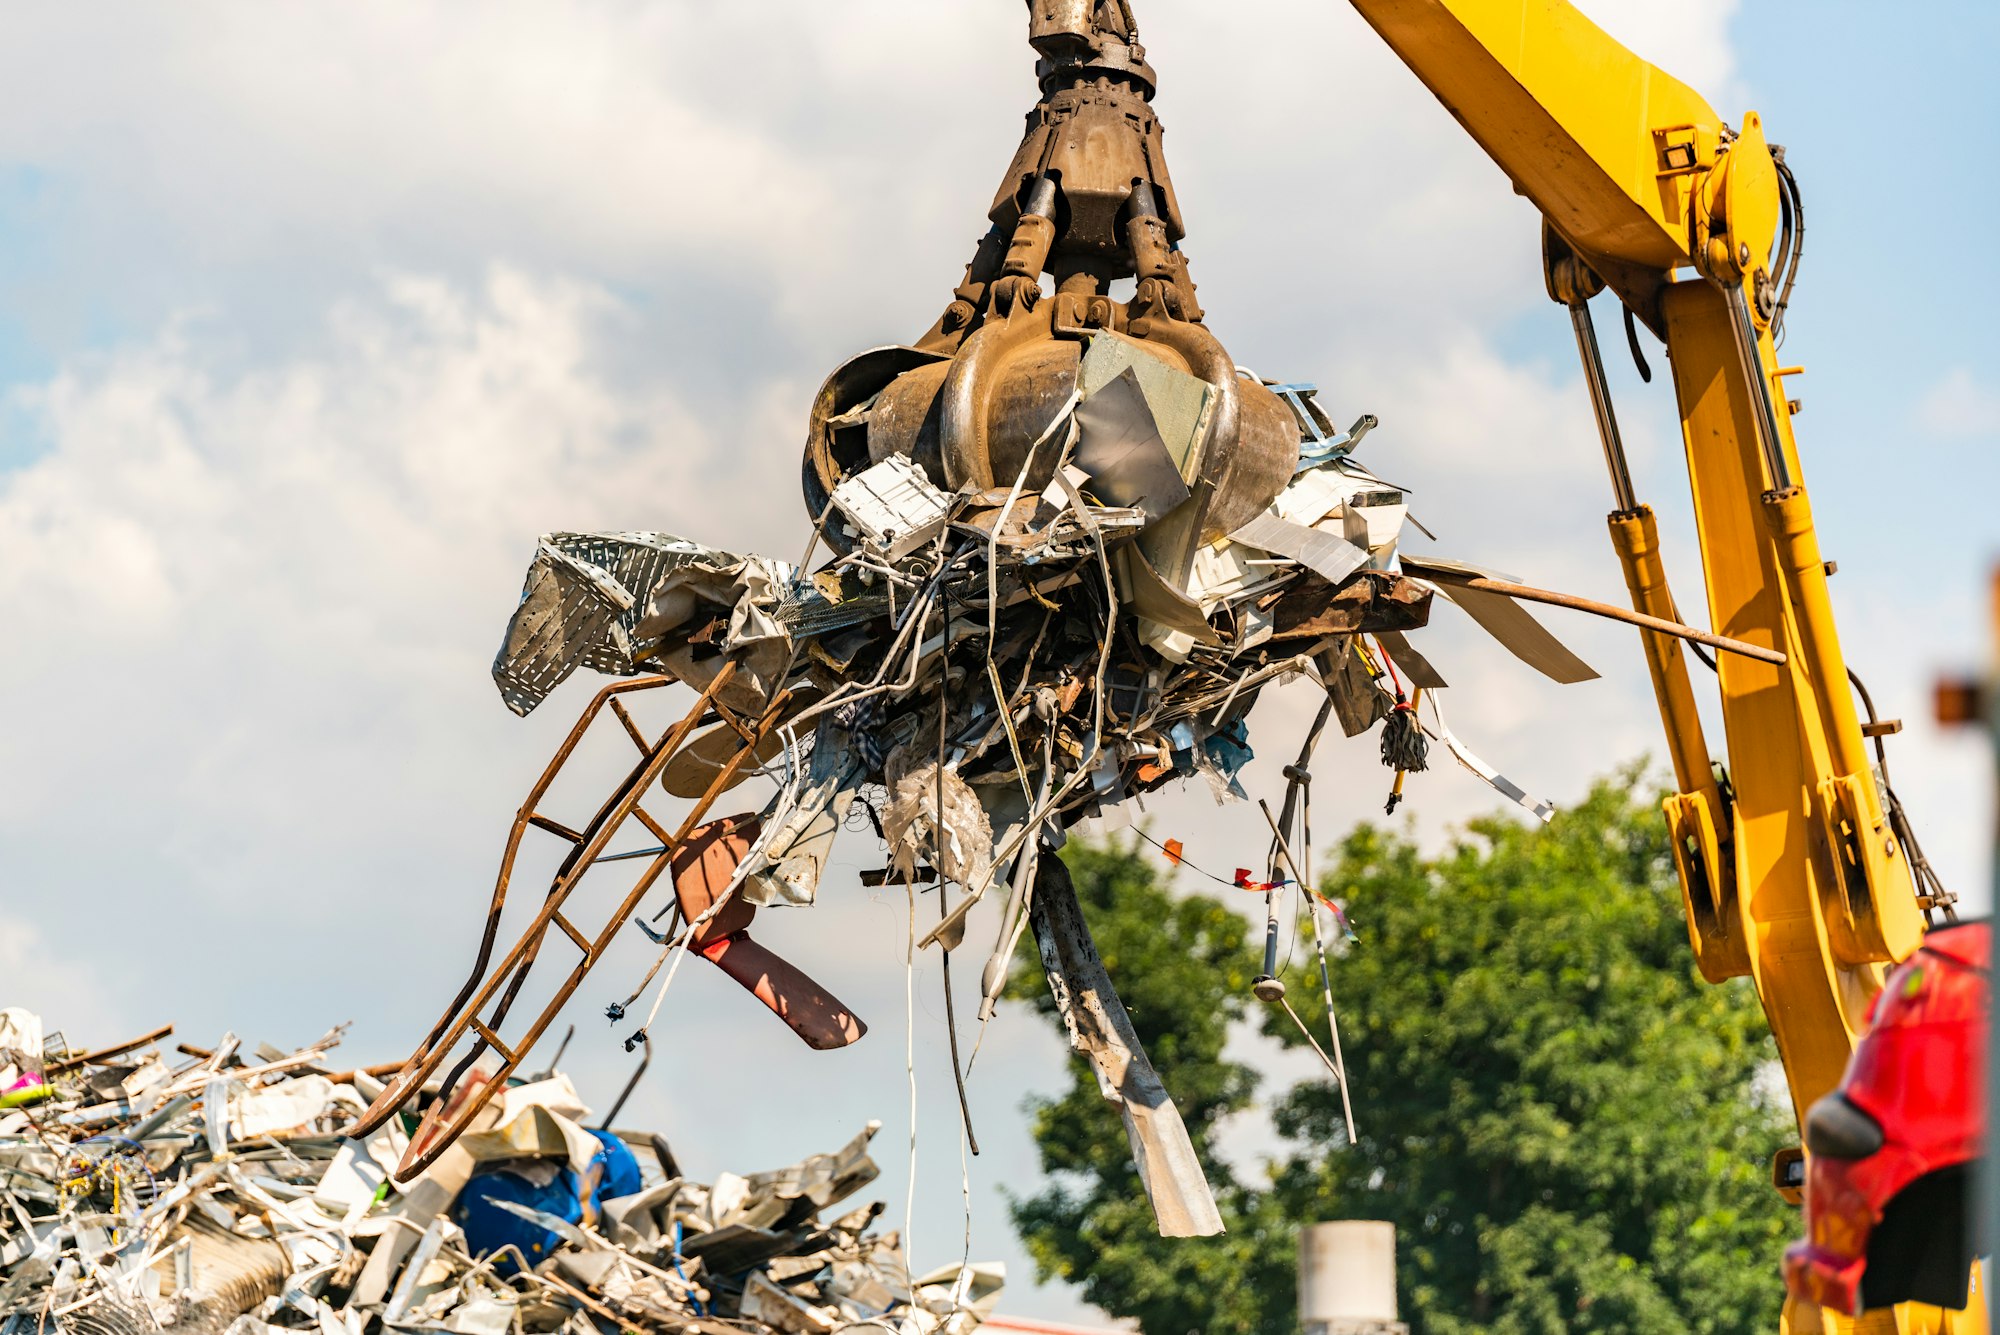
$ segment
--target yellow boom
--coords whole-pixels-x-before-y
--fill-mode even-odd
[[[1680,791],[1665,803],[1698,967],[1711,982],[1748,974],[1771,1022],[1797,1116],[1838,1083],[1887,966],[1913,952],[1925,929],[1926,901],[1877,791],[1839,642],[1782,381],[1771,330],[1781,311],[1781,164],[1753,111],[1734,130],[1692,89],[1628,51],[1564,0],[1352,0],[1356,8],[1543,214],[1547,287],[1571,312],[1617,501],[1608,523],[1637,611],[1675,619],[1652,510],[1634,497],[1586,303],[1605,286],[1667,344],[1682,423],[1711,622],[1715,632],[1783,652],[1782,667],[1725,654],[1716,663],[1729,762],[1727,787],[1716,778],[1680,642],[1644,631],[1645,650]],[[1984,1300],[1975,1283],[1973,1309],[1961,1314],[1910,1305],[1856,1319],[1791,1304],[1786,1331],[1986,1331]],[[1796,1202],[1802,1159],[1794,1149],[1773,1165],[1779,1189]]]

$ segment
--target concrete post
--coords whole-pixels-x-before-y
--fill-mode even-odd
[[[1303,1335],[1407,1335],[1408,1327],[1398,1319],[1395,1273],[1395,1230],[1389,1222],[1350,1220],[1316,1224],[1303,1230],[1300,1239],[1298,1294]]]

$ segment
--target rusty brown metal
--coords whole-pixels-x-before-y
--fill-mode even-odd
[[[1781,666],[1787,661],[1784,653],[1596,600],[1520,584],[1483,577],[1450,576],[1426,567],[1424,577],[1461,587],[1588,613],[1758,661]]]
[[[749,936],[758,907],[737,896],[716,907],[761,829],[760,816],[749,814],[718,819],[691,831],[672,853],[671,870],[681,919],[690,924],[689,948],[703,956],[766,1006],[814,1050],[829,1050],[857,1042],[867,1028],[852,1011],[803,971]]]
[[[516,1070],[649,891],[668,870],[673,853],[701,823],[741,767],[785,714],[790,694],[781,691],[757,719],[741,719],[719,700],[735,670],[726,663],[684,716],[649,745],[618,697],[671,685],[674,677],[656,676],[615,683],[598,692],[558,748],[518,811],[506,841],[478,955],[470,976],[429,1034],[349,1131],[364,1138],[388,1120],[455,1053],[459,1054],[394,1173],[403,1182],[429,1167],[469,1126]],[[635,746],[640,758],[585,825],[573,830],[537,810],[593,725],[609,715]],[[737,730],[743,741],[671,834],[641,807],[641,801],[699,725],[713,715]],[[579,929],[561,910],[628,819],[636,819],[663,844],[595,934]],[[571,844],[534,918],[496,965],[492,955],[517,857],[528,829],[542,829]],[[576,948],[577,959],[552,996],[518,1038],[508,1039],[501,1029],[552,928]],[[501,1059],[492,1071],[475,1065],[489,1052]]]
[[[814,404],[805,471],[807,508],[817,520],[838,481],[864,463],[906,453],[944,489],[1009,487],[1022,475],[1029,449],[1075,393],[1084,342],[1101,335],[1123,335],[1159,361],[1207,381],[1216,397],[1185,479],[1200,497],[1194,519],[1203,541],[1221,538],[1261,511],[1294,474],[1300,436],[1292,414],[1263,384],[1243,374],[1206,324],[1180,243],[1187,230],[1164,156],[1162,128],[1151,104],[1157,83],[1124,0],[1030,0],[1029,32],[1041,94],[987,212],[990,225],[943,315],[912,347],[875,349],[845,363],[830,376]],[[1025,494],[1037,494],[1049,483],[1058,450],[1047,449],[1024,472]],[[825,534],[837,551],[851,550],[852,538],[836,523]],[[1112,299],[1110,285],[1121,278],[1136,282],[1130,299]]]
[[[1433,594],[1416,580],[1384,572],[1362,571],[1337,588],[1315,575],[1300,583],[1304,592],[1273,601],[1273,640],[1315,640],[1328,635],[1404,631],[1426,626]]]
[[[46,1066],[46,1074],[56,1074],[87,1065],[100,1063],[111,1057],[119,1056],[160,1040],[171,1035],[175,1027],[171,1023],[124,1042],[51,1062]]]

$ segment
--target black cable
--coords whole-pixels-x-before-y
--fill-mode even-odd
[[[1947,922],[1955,922],[1957,917],[1954,907],[1956,896],[1949,892],[1923,852],[1905,808],[1891,783],[1883,737],[1879,733],[1872,738],[1877,758],[1877,766],[1893,832],[1902,841],[1919,897],[1931,900],[1932,904],[1925,908],[1927,923],[1932,907],[1942,912]],[[1847,675],[1861,701],[1871,726],[1880,721],[1871,696],[1860,676],[1850,666]]]
[[[1781,282],[1791,263],[1795,236],[1795,216],[1791,196],[1780,175],[1779,183],[1780,229],[1776,250],[1771,260],[1770,278],[1775,284]],[[1774,145],[1770,149],[1775,170],[1782,172],[1784,152],[1783,147]],[[1782,320],[1776,317],[1775,303],[1772,327],[1774,343],[1781,330]]]
[[[1650,384],[1652,377],[1652,371],[1643,353],[1638,335],[1635,313],[1629,305],[1624,305],[1621,301],[1621,307],[1629,348],[1637,370],[1643,382]]]
[[[1720,674],[1717,659],[1696,641],[1682,641],[1712,673]],[[1686,619],[1679,611],[1677,601],[1673,599],[1669,590],[1668,609],[1673,619],[1686,623]]]
[[[652,1057],[652,1043],[649,1036],[643,1040],[644,1052],[640,1061],[600,1126],[601,1130],[609,1132],[622,1109],[649,1067]]]
[[[1142,828],[1133,825],[1132,832],[1165,854],[1175,866],[1182,866],[1226,888],[1241,890],[1243,886],[1233,881],[1222,878],[1192,862],[1183,855],[1170,850],[1165,845],[1154,839]]]
[[[1772,325],[1774,348],[1783,342],[1785,316],[1802,261],[1805,232],[1805,215],[1801,191],[1795,176],[1785,161],[1782,148],[1773,151],[1774,162],[1781,181],[1781,211],[1787,222],[1787,231],[1790,238],[1783,277],[1775,304]]]

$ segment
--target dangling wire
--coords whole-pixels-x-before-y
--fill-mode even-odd
[[[1955,906],[1957,896],[1948,890],[1921,848],[1905,809],[1891,782],[1883,738],[1879,734],[1872,739],[1877,757],[1877,766],[1892,828],[1904,847],[1917,893],[1928,924],[1933,912],[1941,912],[1946,923],[1958,921]],[[1850,667],[1847,674],[1861,700],[1870,725],[1880,722],[1872,698],[1858,674]]]
[[[944,870],[944,847],[947,836],[945,820],[945,778],[951,626],[951,611],[948,585],[942,588],[943,639],[939,657],[939,689],[938,754],[936,760],[935,811],[933,826],[936,849],[940,922],[948,919],[950,909],[948,883]],[[980,1152],[971,1121],[963,1068],[960,1057],[951,968],[951,948],[940,940],[941,968],[949,1051],[965,1140],[974,1156]]]
[[[1650,384],[1652,379],[1652,370],[1643,353],[1638,334],[1636,316],[1631,307],[1620,302],[1628,344],[1635,366],[1643,382]]]

